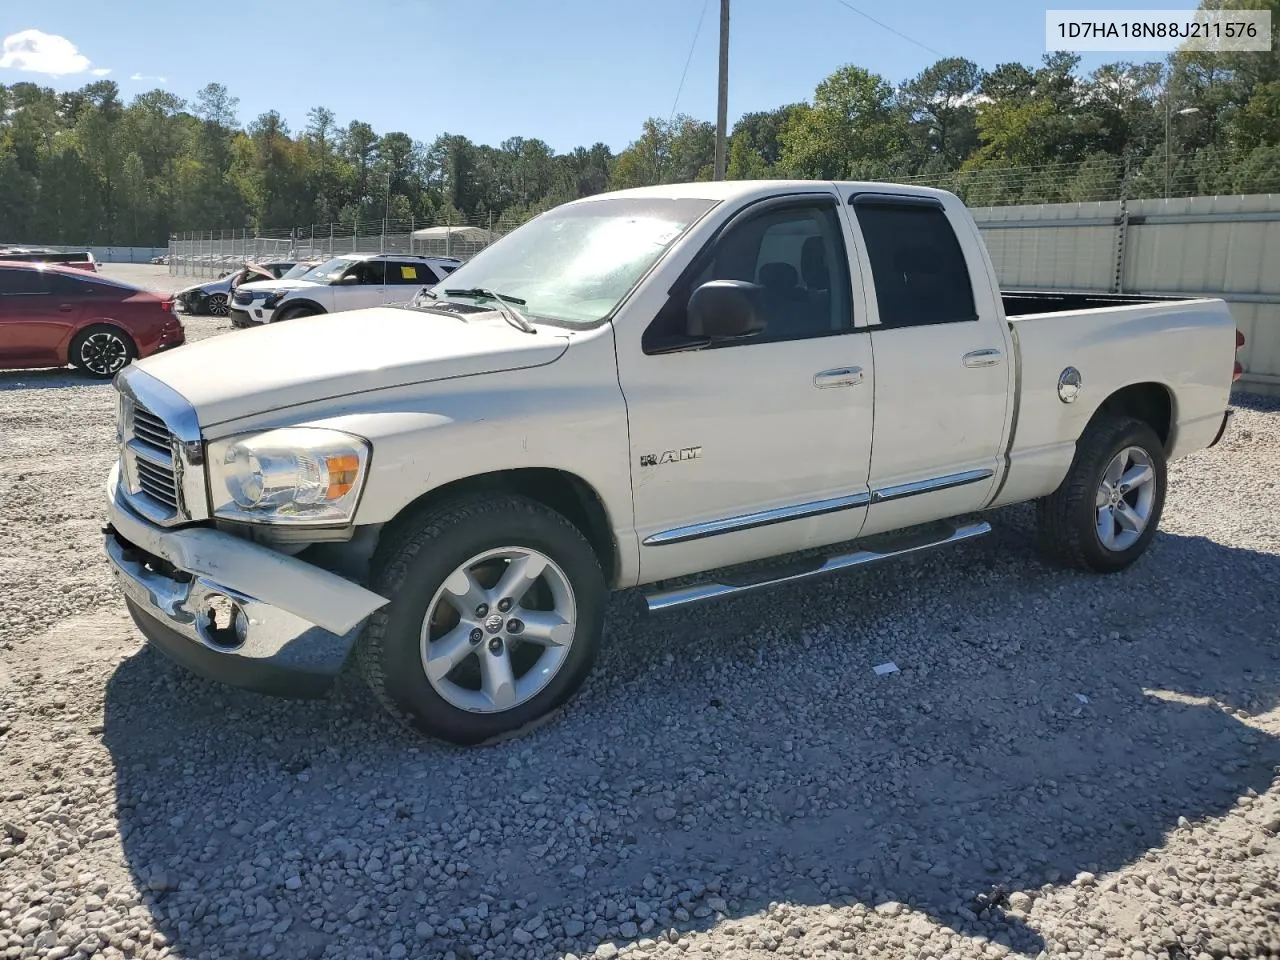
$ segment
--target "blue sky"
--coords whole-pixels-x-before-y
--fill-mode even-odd
[[[119,83],[126,98],[158,85],[188,99],[205,83],[218,80],[239,97],[242,123],[266,109],[277,108],[295,130],[304,126],[307,108],[320,103],[336,111],[340,123],[362,118],[380,133],[398,129],[427,141],[443,131],[494,144],[511,135],[543,138],[558,152],[602,140],[618,151],[635,138],[645,117],[670,115],[704,0],[461,0],[313,0],[236,4],[126,0],[55,4],[5,0],[0,6],[0,39],[33,29],[42,33],[36,49],[8,46],[0,61],[0,83],[30,80],[69,90],[104,74]],[[935,53],[879,27],[834,0],[733,0],[730,56],[730,121],[743,113],[809,98],[820,79],[844,64],[855,63],[898,83],[938,59]],[[893,4],[870,0],[847,1],[938,53],[966,56],[987,68],[1013,59],[1034,65],[1044,53],[1045,7],[1020,0],[918,0]],[[677,110],[714,121],[719,0],[705,0],[706,10]],[[1052,7],[1170,8],[1170,0],[1129,0],[1121,5],[1094,1],[1086,4],[1052,3]],[[1087,55],[1083,67],[1118,59],[1152,59],[1155,54]],[[55,75],[14,69],[16,64],[78,72]]]

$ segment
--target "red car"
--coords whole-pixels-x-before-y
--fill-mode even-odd
[[[97,378],[109,378],[133,360],[181,345],[185,340],[184,329],[175,311],[173,299],[131,285],[93,275],[74,268],[0,261],[0,368],[29,368],[73,365]]]

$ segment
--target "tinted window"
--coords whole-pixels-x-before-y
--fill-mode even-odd
[[[42,271],[33,269],[0,269],[0,295],[29,295],[46,294],[50,291],[49,275]]]
[[[385,284],[386,261],[376,260],[378,261],[364,261],[359,263],[349,271],[347,275],[353,275],[357,277],[357,283],[369,285]]]
[[[806,204],[771,209],[734,225],[717,240],[707,263],[694,279],[673,291],[672,298],[645,334],[645,349],[676,346],[686,328],[686,305],[690,294],[700,284],[717,279],[740,280],[756,283],[766,320],[765,330],[741,343],[798,339],[844,332],[851,328],[850,284],[846,252],[837,211],[832,205]]]
[[[50,275],[52,283],[52,292],[58,297],[80,297],[100,295],[105,291],[101,286],[78,278],[69,277],[59,274]]]
[[[426,263],[415,261],[392,261],[387,264],[387,280],[389,284],[421,285],[437,283],[437,277]]]
[[[936,207],[886,203],[882,205],[855,204],[856,214],[863,234],[871,264],[881,322],[886,328],[977,320],[975,302],[966,260],[945,213]]]

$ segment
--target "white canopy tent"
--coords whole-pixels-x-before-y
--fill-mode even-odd
[[[415,252],[449,255],[465,255],[473,253],[492,242],[497,237],[491,232],[481,227],[460,225],[458,226],[436,226],[424,228],[413,231],[412,236]]]

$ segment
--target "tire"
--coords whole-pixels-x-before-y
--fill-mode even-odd
[[[204,307],[211,316],[226,317],[229,313],[229,304],[227,295],[219,293],[215,293],[208,296]]]
[[[131,337],[121,329],[107,324],[97,324],[84,329],[73,339],[68,351],[68,360],[74,366],[96,379],[110,379],[120,370],[137,358],[137,349]]]
[[[283,311],[273,315],[271,322],[281,322],[320,314],[322,311],[310,306],[299,306],[297,307],[287,307]]]
[[[1163,510],[1167,485],[1167,462],[1163,444],[1150,425],[1135,418],[1110,416],[1100,419],[1087,428],[1066,478],[1054,493],[1036,502],[1041,551],[1060,564],[1097,573],[1115,573],[1128,567],[1145,552],[1156,532]],[[1115,485],[1117,474],[1133,487]]]
[[[391,601],[372,615],[357,644],[356,660],[372,692],[390,714],[426,735],[460,745],[481,744],[524,732],[546,719],[578,690],[592,669],[601,635],[608,591],[598,557],[581,532],[563,516],[534,501],[518,496],[489,495],[456,499],[426,510],[385,535],[374,556],[372,589]],[[514,606],[504,609],[495,588],[521,570],[537,570]],[[428,677],[428,651],[434,668]]]

